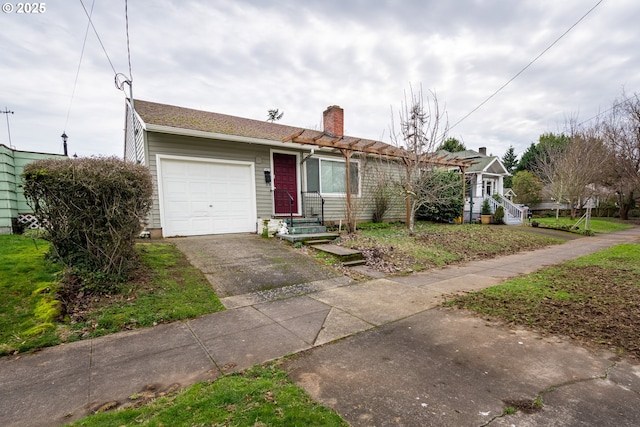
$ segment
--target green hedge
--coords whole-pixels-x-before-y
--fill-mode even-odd
[[[151,207],[152,183],[150,173],[146,167],[122,161],[114,157],[94,157],[77,159],[49,159],[39,160],[26,165],[23,174],[24,192],[30,205],[46,230],[46,239],[50,241],[52,254],[61,260],[83,283],[84,290],[106,292],[115,291],[115,284],[126,279],[127,275],[138,263],[134,247],[135,240]]]

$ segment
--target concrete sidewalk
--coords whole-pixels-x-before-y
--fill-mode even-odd
[[[517,425],[573,425],[557,421],[578,411],[593,417],[592,411],[612,425],[640,425],[640,368],[611,360],[613,354],[590,352],[572,344],[538,337],[527,331],[513,331],[501,325],[487,325],[480,318],[431,309],[438,306],[447,294],[485,288],[510,278],[625,242],[640,243],[640,227],[621,232],[574,240],[550,248],[406,276],[382,278],[356,284],[336,278],[305,284],[288,299],[271,301],[269,292],[228,297],[224,302],[229,310],[195,319],[58,346],[34,354],[0,359],[0,424],[4,426],[52,426],[75,420],[100,407],[124,405],[134,393],[161,391],[217,377],[223,374],[348,337],[336,343],[319,348],[289,363],[290,374],[318,400],[335,408],[352,425],[507,425],[518,419]],[[544,410],[528,417],[519,412],[511,418],[497,418],[506,398],[535,398],[537,393],[562,384],[584,385],[563,388],[557,406],[545,403]],[[448,374],[425,390],[424,384],[444,373]],[[586,381],[594,378],[606,378],[602,386]],[[385,365],[392,370],[383,375]]]

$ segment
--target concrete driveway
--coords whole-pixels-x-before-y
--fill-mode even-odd
[[[272,291],[277,292],[277,289],[328,280],[343,279],[342,275],[336,270],[303,253],[278,239],[267,239],[254,234],[231,234],[227,235],[198,236],[170,239],[187,257],[194,266],[202,271],[213,287],[217,295],[221,298]]]

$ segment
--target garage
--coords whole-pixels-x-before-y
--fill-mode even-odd
[[[161,220],[164,237],[252,232],[256,231],[256,220],[254,167],[252,163],[209,159],[193,159],[158,156],[158,174]]]

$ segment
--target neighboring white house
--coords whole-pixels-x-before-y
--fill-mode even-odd
[[[475,220],[480,216],[483,199],[490,198],[493,210],[501,203],[505,210],[505,221],[510,224],[522,223],[523,219],[522,209],[512,203],[504,188],[504,178],[510,175],[497,156],[490,156],[486,154],[486,147],[481,147],[478,151],[468,150],[452,153],[442,151],[441,153],[451,159],[468,161],[472,163],[465,171],[466,183],[466,190],[464,214],[464,221]],[[495,201],[492,196],[501,195],[502,202]]]

